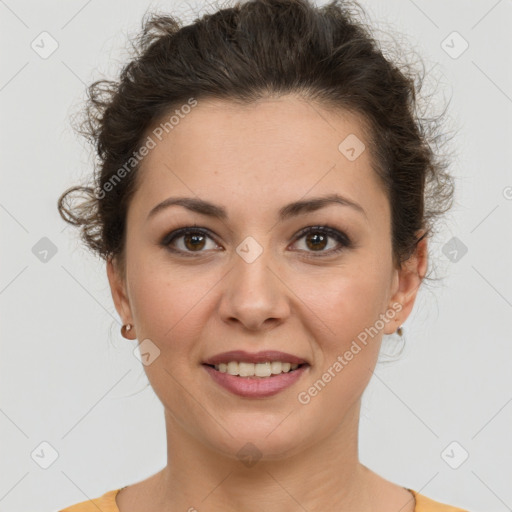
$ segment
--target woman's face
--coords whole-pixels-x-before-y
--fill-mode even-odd
[[[191,436],[205,447],[233,458],[248,441],[255,445],[263,457],[277,458],[293,454],[330,436],[355,418],[357,406],[377,361],[382,335],[393,333],[410,313],[420,281],[417,264],[410,264],[408,273],[393,268],[389,202],[371,166],[364,130],[356,117],[337,114],[290,96],[242,107],[223,101],[202,100],[171,129],[147,132],[154,142],[140,168],[140,184],[130,204],[127,217],[125,281],[108,264],[108,273],[116,306],[124,322],[134,324],[137,338],[149,355],[144,367],[152,387],[165,407],[167,422],[172,422],[175,435]],[[203,363],[217,354],[241,349],[252,354],[266,350],[286,352],[306,362],[297,379],[280,391],[266,396],[242,396],[221,386]],[[224,211],[224,219],[174,204],[151,213],[156,206],[171,197],[201,200],[216,206],[209,211]],[[330,202],[319,208],[286,206],[336,194],[347,202]],[[195,227],[197,231],[170,239],[169,234],[183,227]],[[317,228],[306,234],[304,228],[327,225],[329,230]]]

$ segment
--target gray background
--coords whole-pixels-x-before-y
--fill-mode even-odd
[[[103,263],[77,244],[77,234],[61,220],[55,207],[58,196],[67,187],[85,179],[93,160],[84,142],[71,131],[70,117],[84,97],[85,85],[102,76],[113,78],[126,57],[126,35],[138,29],[143,12],[149,7],[186,14],[195,4],[179,2],[105,1],[94,0],[46,1],[0,0],[0,28],[2,63],[0,67],[1,159],[0,217],[3,243],[0,270],[1,343],[0,376],[0,512],[50,511],[100,495],[109,490],[145,479],[166,464],[163,410],[133,352],[137,344],[119,336],[120,321],[112,302]],[[451,169],[457,180],[456,204],[429,252],[443,281],[425,286],[405,327],[405,348],[397,363],[378,365],[363,400],[360,441],[360,460],[383,476],[437,500],[484,512],[512,510],[512,379],[511,364],[512,262],[511,222],[512,218],[511,125],[512,104],[511,49],[512,3],[508,0],[467,1],[362,1],[376,26],[405,34],[404,44],[414,46],[437,78],[439,97],[450,98],[451,129],[459,130],[453,143],[456,154]],[[59,45],[55,52],[43,59],[31,46],[32,41],[51,50],[51,39],[39,35],[46,30]],[[391,336],[382,350],[391,353],[400,342]],[[49,443],[59,456],[50,466],[52,449],[40,443]],[[48,247],[47,237],[55,247],[56,254],[42,252]],[[458,56],[465,39],[469,48]]]

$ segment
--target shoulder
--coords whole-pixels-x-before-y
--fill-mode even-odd
[[[411,489],[407,489],[414,495],[416,502],[414,512],[470,512],[464,509],[436,501]]]
[[[59,512],[96,512],[100,510],[103,512],[119,512],[115,498],[121,488],[106,492],[101,496],[93,499],[80,502],[60,510]],[[415,512],[470,512],[464,509],[439,502],[432,499],[411,489],[407,489],[414,495],[416,501]]]
[[[98,512],[99,509],[103,512],[119,512],[116,502],[115,497],[121,489],[111,490],[99,497],[77,503],[61,510],[58,512]]]

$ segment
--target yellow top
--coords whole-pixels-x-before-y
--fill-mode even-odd
[[[109,491],[100,497],[95,499],[81,502],[64,509],[58,512],[119,512],[115,499],[116,495],[122,488]],[[412,493],[416,501],[414,512],[469,512],[463,509],[435,501],[411,489],[406,489]]]

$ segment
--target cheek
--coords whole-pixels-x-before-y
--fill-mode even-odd
[[[317,347],[317,367],[313,369],[310,387],[301,388],[302,395],[298,398],[300,403],[312,408],[307,412],[313,416],[325,414],[326,407],[334,412],[331,420],[335,423],[343,418],[349,409],[361,396],[369,382],[378,359],[382,336],[380,332],[372,329],[383,310],[385,282],[373,272],[347,272],[340,273],[337,279],[326,280],[321,287],[311,287],[311,283],[304,291],[308,290],[308,307],[314,314],[308,313],[311,320],[309,327],[314,337]]]
[[[348,265],[343,268],[333,269],[329,278],[324,277],[314,280],[314,287],[311,280],[304,280],[300,294],[308,298],[306,311],[311,323],[308,327],[315,339],[318,365],[314,370],[313,382],[319,382],[312,393],[318,392],[318,399],[312,399],[318,406],[327,401],[342,412],[360,396],[368,384],[378,359],[382,336],[380,329],[374,330],[380,315],[384,310],[387,286],[385,269],[373,261],[373,265],[367,264]]]
[[[208,290],[208,283],[177,272],[173,272],[168,268],[158,268],[154,265],[141,268],[137,273],[132,274],[130,291],[134,318],[137,325],[137,339],[141,343],[148,339],[157,347],[158,351],[151,345],[145,345],[158,354],[149,364],[144,365],[144,370],[154,391],[163,403],[168,405],[171,410],[176,410],[183,399],[183,387],[178,383],[185,383],[189,377],[190,366],[195,364],[200,357],[196,340],[201,339],[201,330],[204,326],[205,295]]]
[[[133,313],[138,326],[138,336],[140,341],[144,338],[151,338],[163,352],[172,345],[172,351],[175,357],[186,347],[188,340],[198,339],[204,318],[206,314],[205,309],[208,304],[208,293],[215,285],[218,279],[206,272],[201,276],[189,268],[179,268],[168,265],[139,265],[137,270],[131,274],[130,291]],[[187,350],[194,350],[193,344]]]
[[[386,305],[385,300],[388,290],[385,270],[374,265],[345,265],[341,268],[335,268],[298,280],[294,289],[299,297],[305,298],[304,302],[324,325],[326,332],[330,337],[340,341],[355,336],[362,330],[373,325]]]

